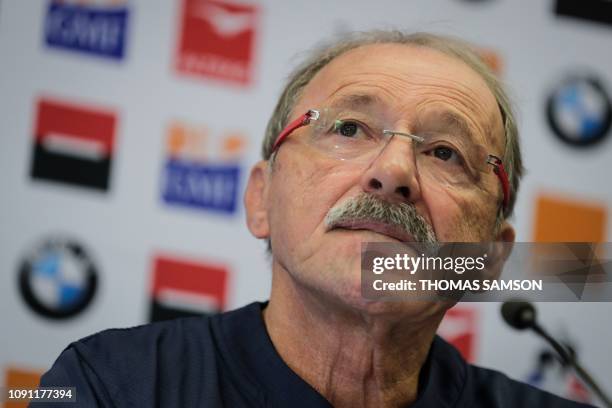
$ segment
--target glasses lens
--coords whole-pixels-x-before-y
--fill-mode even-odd
[[[420,175],[434,178],[448,185],[472,185],[480,179],[482,173],[486,168],[487,153],[485,148],[462,136],[440,133],[421,134],[423,141],[414,144],[414,148],[418,170]]]
[[[343,160],[353,160],[360,161],[372,159],[384,146],[386,138],[383,134],[382,123],[374,117],[365,112],[353,109],[323,109],[318,120],[313,122],[310,138],[310,142],[313,146],[327,154]]]

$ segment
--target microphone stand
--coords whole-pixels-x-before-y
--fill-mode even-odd
[[[559,355],[564,363],[574,368],[579,377],[586,383],[604,404],[608,408],[612,408],[612,401],[589,374],[580,364],[576,359],[573,353],[569,353],[564,347],[546,332],[541,326],[534,322],[531,327],[534,331],[547,341],[555,350]]]

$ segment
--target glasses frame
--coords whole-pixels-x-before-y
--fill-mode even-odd
[[[272,154],[276,152],[282,143],[291,133],[300,128],[309,124],[311,121],[319,119],[320,115],[320,110],[311,109],[288,124],[277,137],[272,147]],[[492,154],[488,154],[487,160],[487,164],[491,165],[502,186],[503,196],[503,209],[504,213],[507,211],[510,199],[510,192],[509,179],[501,158]],[[384,130],[384,133],[405,135],[417,140],[419,136],[394,131]]]

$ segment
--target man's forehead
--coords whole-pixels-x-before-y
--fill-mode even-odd
[[[304,89],[295,114],[308,109],[331,104],[357,107],[400,108],[405,104],[416,101],[419,107],[429,104],[438,104],[446,102],[458,110],[475,127],[480,127],[483,133],[490,133],[496,129],[503,133],[501,115],[496,99],[482,77],[466,64],[459,59],[430,48],[399,44],[369,44],[349,51],[337,57],[319,71]],[[447,119],[455,119],[445,111],[441,109]]]
[[[491,103],[495,103],[495,99],[481,76],[459,59],[430,48],[398,44],[369,44],[350,50],[335,58],[318,72],[305,88],[305,94],[315,93],[322,98],[327,98],[341,92],[348,87],[357,87],[368,84],[373,88],[380,83],[381,89],[380,97],[389,100],[395,98],[406,98],[405,91],[411,91],[420,86],[433,88],[438,86],[460,90],[465,96]],[[392,85],[382,90],[385,84]]]

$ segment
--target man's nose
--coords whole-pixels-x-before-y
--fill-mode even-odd
[[[393,202],[415,202],[419,198],[421,194],[414,152],[411,139],[397,135],[393,135],[391,139],[374,159],[364,173],[361,180],[362,188],[365,192],[379,196],[384,199]]]

